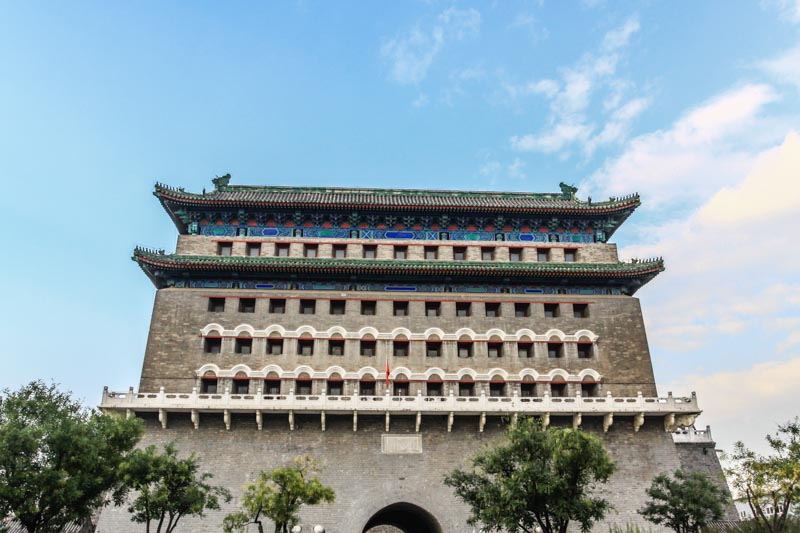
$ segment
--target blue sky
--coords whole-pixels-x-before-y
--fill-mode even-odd
[[[0,205],[8,226],[1,271],[6,282],[1,320],[9,334],[0,352],[5,362],[0,385],[14,387],[36,377],[52,378],[93,404],[105,383],[118,390],[137,383],[155,289],[128,257],[136,243],[174,250],[176,231],[151,194],[155,180],[193,190],[209,187],[211,177],[229,172],[240,183],[557,191],[559,180],[578,184],[581,198],[641,192],[644,205],[615,236],[624,257],[665,255],[668,270],[641,292],[658,382],[680,394],[695,389],[723,448],[737,437],[752,442],[799,410],[795,385],[800,378],[800,252],[792,242],[800,212],[800,105],[800,4],[795,1],[639,2],[437,2],[74,2],[70,3],[0,2],[0,159],[3,165]]]

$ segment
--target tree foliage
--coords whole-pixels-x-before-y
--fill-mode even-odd
[[[727,491],[716,484],[704,474],[697,472],[685,472],[679,469],[674,472],[673,477],[664,474],[656,475],[646,493],[652,499],[638,512],[652,523],[666,526],[678,533],[699,533],[710,521],[722,519],[724,506],[728,496]]]
[[[302,505],[314,505],[324,502],[333,503],[335,496],[333,489],[322,484],[318,478],[312,475],[319,470],[308,457],[297,457],[292,466],[278,468],[269,472],[260,471],[257,480],[245,486],[241,511],[227,515],[222,523],[225,533],[246,532],[248,524],[256,524],[260,533],[264,531],[262,521],[263,516],[275,523],[275,533],[287,533],[299,520],[298,513]]]
[[[538,525],[544,533],[565,533],[570,522],[577,521],[583,531],[588,531],[594,522],[603,518],[610,508],[610,503],[592,492],[594,487],[607,481],[615,468],[600,440],[596,437],[579,430],[567,429],[543,429],[537,420],[530,418],[522,420],[509,428],[505,445],[480,451],[472,460],[473,472],[455,470],[445,478],[445,484],[455,489],[456,495],[471,507],[470,525],[480,525],[488,531],[518,531],[533,533]]]
[[[163,453],[157,453],[155,445],[134,451],[122,466],[122,476],[127,488],[136,492],[136,496],[128,508],[134,522],[146,524],[146,532],[151,532],[151,522],[156,521],[156,532],[174,532],[183,516],[193,516],[202,517],[205,510],[218,510],[220,498],[227,502],[231,499],[230,492],[225,488],[210,485],[207,481],[213,477],[209,472],[199,473],[199,462],[194,454],[184,459],[178,458],[176,447],[172,443],[165,445]],[[117,503],[121,505],[123,498],[118,498]]]
[[[740,441],[735,444],[733,453],[729,457],[731,465],[725,472],[738,499],[746,502],[762,530],[774,533],[787,531],[789,511],[794,506],[800,505],[800,419],[796,418],[780,426],[775,435],[767,435],[766,439],[772,451],[769,455],[762,455],[750,450]],[[767,512],[769,506],[774,512]]]
[[[96,508],[106,505],[108,492],[118,493],[120,489],[117,468],[139,439],[142,429],[138,420],[112,417],[83,407],[66,393],[58,391],[56,385],[34,381],[16,391],[4,390],[0,399],[0,517],[12,515],[30,532],[60,532],[69,522],[86,520]]]

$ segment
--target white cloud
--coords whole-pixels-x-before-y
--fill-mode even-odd
[[[751,340],[760,339],[759,352],[739,356],[764,358],[779,351],[777,343],[786,351],[795,344],[791,328],[776,329],[773,324],[782,319],[800,316],[800,283],[797,266],[800,262],[800,248],[787,244],[787,228],[793,228],[800,213],[800,135],[790,132],[779,147],[766,150],[754,158],[754,164],[739,170],[744,175],[734,186],[722,188],[685,220],[677,221],[663,226],[657,231],[646,230],[650,236],[644,243],[623,248],[622,257],[646,257],[663,254],[667,259],[667,269],[647,290],[647,313],[648,331],[654,347],[674,351],[694,350],[719,341],[717,334],[746,334]],[[777,345],[771,347],[764,345],[768,337]]]
[[[762,0],[762,3],[770,7],[774,7],[778,12],[782,20],[792,23],[800,23],[800,0]]]
[[[788,50],[782,54],[772,59],[762,62],[760,66],[769,74],[779,81],[785,83],[791,84],[800,90],[800,45]]]
[[[620,26],[606,33],[598,53],[586,53],[575,65],[561,70],[560,82],[546,78],[518,86],[506,84],[506,92],[512,99],[522,95],[535,94],[542,95],[549,100],[551,109],[547,127],[537,133],[512,136],[510,142],[513,149],[520,151],[561,152],[574,144],[580,144],[586,155],[591,155],[595,149],[601,146],[622,141],[628,135],[631,123],[649,104],[649,98],[632,98],[622,105],[624,94],[633,86],[630,82],[615,77],[621,50],[628,45],[632,36],[641,28],[637,18],[630,18]],[[605,124],[598,128],[586,117],[593,97],[601,89],[607,89],[610,93],[603,103],[603,109],[608,116]]]
[[[381,51],[382,57],[391,63],[391,78],[395,81],[402,84],[417,84],[425,78],[430,67],[437,56],[448,41],[459,40],[475,37],[480,32],[481,18],[480,12],[472,8],[463,10],[452,7],[440,13],[432,27],[425,30],[420,23],[416,25],[404,34],[384,42]]]
[[[424,93],[420,93],[417,97],[412,103],[413,108],[419,108],[423,107],[427,105],[429,101],[429,97]]]
[[[739,371],[723,371],[705,375],[691,375],[683,377],[678,383],[663,387],[662,391],[671,390],[674,385],[676,391],[689,389],[697,392],[699,405],[704,411],[699,420],[699,425],[707,423],[712,425],[712,434],[719,448],[730,452],[735,441],[742,440],[750,447],[765,451],[764,435],[775,432],[778,424],[784,423],[798,415],[797,384],[800,380],[800,356],[786,360],[760,363]]]
[[[706,198],[725,184],[736,183],[742,179],[745,170],[751,167],[761,146],[746,146],[746,141],[755,136],[759,129],[762,109],[778,97],[770,86],[761,84],[748,84],[722,94],[692,110],[678,120],[668,129],[645,134],[630,140],[625,151],[619,156],[608,161],[581,186],[592,194],[618,195],[638,191],[644,195],[646,208],[658,207],[678,200]],[[770,131],[768,137],[775,133]]]

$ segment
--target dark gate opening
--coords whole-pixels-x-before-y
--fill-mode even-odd
[[[420,507],[410,503],[400,502],[388,506],[375,513],[364,527],[361,533],[370,533],[371,530],[380,526],[390,526],[398,529],[404,533],[443,533],[440,525],[433,515]]]

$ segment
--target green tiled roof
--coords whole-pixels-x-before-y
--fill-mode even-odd
[[[431,190],[268,186],[227,185],[199,194],[157,183],[154,193],[161,201],[188,206],[262,208],[357,208],[388,209],[410,211],[452,210],[463,211],[491,211],[506,210],[518,212],[589,215],[615,213],[635,209],[641,203],[638,194],[596,202],[586,202],[557,193],[529,193]]]
[[[433,275],[455,278],[512,278],[517,281],[530,280],[552,281],[565,278],[591,280],[638,280],[643,284],[664,269],[662,258],[626,263],[535,263],[439,261],[387,260],[352,259],[255,257],[241,256],[204,256],[176,255],[140,248],[136,248],[132,257],[149,275],[155,271],[206,272],[220,272],[325,275],[370,276],[391,276],[404,277]]]

